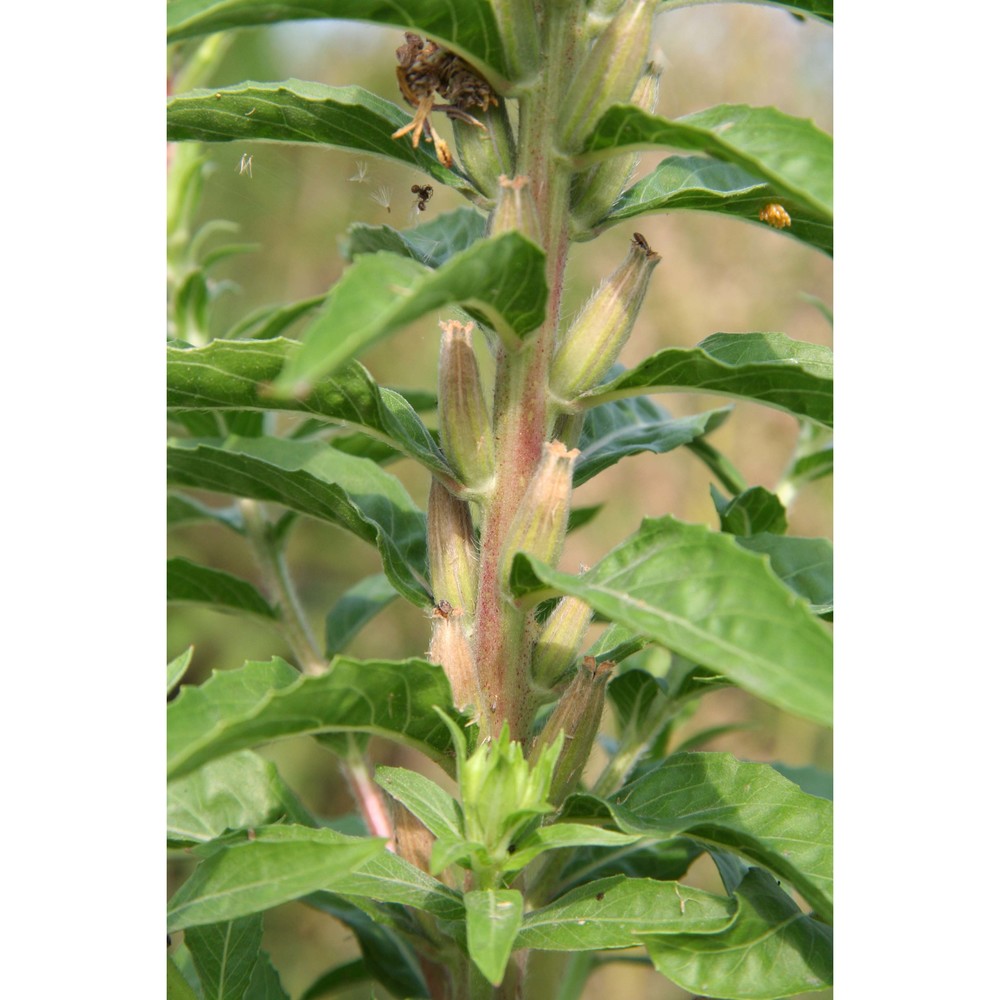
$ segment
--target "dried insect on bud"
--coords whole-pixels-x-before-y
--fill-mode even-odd
[[[446,600],[442,599],[433,605],[432,616],[437,618],[448,619],[454,612],[454,607]]]
[[[635,232],[633,234],[633,244],[645,252],[647,257],[652,257],[654,253],[645,237],[641,233]]]
[[[394,140],[412,132],[412,146],[417,149],[421,135],[434,145],[438,162],[450,168],[453,160],[447,145],[430,123],[429,116],[432,111],[444,111],[451,118],[484,128],[466,109],[477,107],[486,110],[499,99],[490,86],[471,66],[455,54],[412,32],[405,32],[406,43],[396,49],[398,82],[403,98],[417,110],[412,121],[391,135]],[[449,103],[440,105],[434,103],[435,92]]]
[[[775,203],[769,203],[761,209],[758,216],[759,220],[777,229],[782,229],[791,226],[791,219],[788,213],[782,205]]]
[[[430,185],[423,186],[415,184],[411,186],[411,193],[417,195],[415,206],[418,211],[422,211],[426,210],[427,203],[433,195],[433,187]]]

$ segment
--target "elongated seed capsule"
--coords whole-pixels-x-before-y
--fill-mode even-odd
[[[585,657],[573,680],[559,701],[533,745],[530,757],[532,762],[564,732],[565,738],[553,776],[549,801],[558,806],[575,787],[589,757],[600,723],[604,704],[605,688],[615,665],[612,661],[597,662],[593,657]]]
[[[629,100],[646,62],[657,0],[626,0],[585,57],[570,86],[557,132],[559,145],[564,152],[570,154],[577,152],[597,122],[610,105]]]
[[[639,160],[638,154],[621,154],[610,158],[576,176],[573,183],[572,198],[574,223],[578,230],[585,231],[604,219],[632,177]],[[661,53],[657,53],[649,61],[632,95],[631,104],[651,113],[655,111],[659,92],[659,83],[665,64]]]
[[[464,324],[453,320],[439,324],[443,332],[439,362],[438,405],[439,425],[442,449],[464,485],[475,493],[487,493],[492,486],[494,474],[494,449],[492,425],[482,387],[478,365],[471,341],[472,323]]]
[[[463,623],[466,617],[460,609],[453,608],[447,601],[440,601],[434,608],[432,623],[432,635],[427,661],[441,665],[451,685],[454,705],[461,711],[471,706],[478,711],[481,706],[472,650]]]
[[[626,257],[619,267],[597,290],[565,334],[554,355],[550,371],[550,394],[557,402],[569,403],[582,393],[600,383],[613,364],[627,341],[644,298],[652,271],[662,258],[651,249],[643,236],[636,233]]]
[[[470,620],[474,616],[478,581],[478,558],[470,509],[467,502],[456,497],[434,478],[432,480],[427,513],[427,534],[430,576],[432,591],[435,601],[446,601],[454,607],[462,609]]]
[[[524,80],[536,72],[540,61],[540,50],[539,43],[540,33],[536,17],[534,0],[493,0],[492,5],[508,66],[514,81]]]
[[[477,118],[484,127],[478,127],[460,119],[453,120],[453,131],[457,153],[465,171],[478,188],[491,199],[496,199],[499,175],[513,173],[515,158],[515,145],[513,133],[503,99],[496,105],[490,105],[485,112],[477,112]]]
[[[538,464],[515,514],[501,556],[501,583],[506,587],[514,555],[519,551],[535,556],[550,566],[555,564],[561,553],[566,533],[572,484],[573,465],[579,453],[578,449],[568,450],[561,441],[553,441],[545,444]]]
[[[499,197],[497,205],[490,218],[489,232],[491,236],[512,230],[517,230],[540,245],[542,241],[541,229],[534,198],[527,175],[521,175],[511,179],[506,176],[499,177]]]
[[[532,654],[531,668],[533,680],[542,688],[550,689],[573,664],[593,616],[591,607],[580,599],[572,596],[568,596],[561,599],[543,625]]]

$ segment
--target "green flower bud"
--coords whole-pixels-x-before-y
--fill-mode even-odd
[[[461,480],[473,493],[484,494],[492,488],[494,475],[494,447],[492,425],[482,387],[478,365],[471,342],[472,323],[464,325],[453,320],[440,324],[443,334],[439,364],[438,414],[442,449]]]
[[[434,608],[432,624],[432,636],[428,657],[429,662],[438,664],[443,668],[452,689],[454,706],[461,711],[471,707],[481,715],[482,704],[472,651],[465,628],[462,624],[463,612],[442,599]]]
[[[639,160],[638,154],[620,154],[610,158],[576,176],[573,183],[572,195],[574,223],[580,233],[586,233],[591,227],[605,218],[631,179]],[[631,104],[651,113],[655,110],[659,91],[659,81],[664,68],[663,57],[657,53],[649,62],[632,95]]]
[[[506,175],[499,177],[499,201],[490,219],[489,231],[490,235],[497,235],[512,230],[517,230],[540,245],[542,241],[541,228],[534,199],[527,176],[521,175],[511,180]]]
[[[427,531],[431,588],[435,601],[446,601],[452,606],[465,612],[469,619],[474,615],[478,580],[478,558],[471,514],[468,503],[454,496],[437,479],[432,479],[427,512]]]
[[[498,105],[490,105],[486,111],[476,113],[481,127],[459,118],[453,120],[453,131],[456,148],[464,170],[480,191],[492,199],[496,199],[499,175],[512,173],[515,161],[515,146],[513,133],[504,103],[501,99]]]
[[[605,688],[615,665],[611,660],[597,664],[593,657],[584,657],[583,662],[569,687],[560,699],[533,745],[530,760],[538,759],[565,736],[552,779],[550,799],[557,807],[573,791],[586,764],[599,728],[604,704]]]
[[[537,71],[540,58],[539,38],[540,32],[535,13],[534,0],[493,0],[492,4],[509,69],[515,82],[526,80]]]
[[[572,484],[573,465],[579,453],[578,449],[568,450],[560,440],[545,444],[537,467],[514,516],[500,560],[502,585],[506,586],[514,556],[519,550],[534,556],[553,566],[559,558],[566,533]]]
[[[506,722],[497,739],[480,745],[459,768],[460,787],[467,840],[484,846],[495,863],[506,860],[507,847],[535,816],[554,811],[548,800],[553,773],[562,743],[554,739],[552,745],[541,750],[530,764],[524,758],[521,743],[511,741]]]
[[[580,599],[572,596],[566,596],[558,603],[543,626],[533,651],[531,666],[533,680],[544,689],[551,689],[562,675],[572,666],[593,616],[591,607]]]
[[[628,101],[646,62],[657,0],[626,0],[587,54],[570,87],[558,130],[559,144],[567,155],[577,152],[604,112],[613,104]]]
[[[580,394],[599,384],[611,368],[628,339],[645,295],[651,273],[662,257],[650,249],[644,237],[636,233],[625,260],[619,267],[597,290],[564,336],[553,357],[549,382],[550,394],[560,404],[570,403]]]

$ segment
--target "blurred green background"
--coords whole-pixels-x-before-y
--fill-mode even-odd
[[[211,274],[232,283],[213,308],[213,333],[217,334],[258,307],[325,293],[347,266],[340,249],[348,225],[358,221],[404,228],[464,204],[462,197],[441,186],[417,221],[410,185],[424,179],[412,171],[368,156],[365,183],[356,182],[358,156],[328,149],[251,143],[204,146],[211,165],[198,218],[231,220],[240,226],[239,239],[259,244],[259,251],[225,260]],[[564,314],[570,319],[598,282],[620,262],[636,227],[663,258],[622,362],[630,366],[664,346],[692,346],[713,332],[780,331],[798,340],[831,345],[832,328],[810,297],[832,306],[832,262],[822,254],[776,232],[707,214],[678,213],[633,220],[575,248],[569,267]],[[832,130],[832,33],[829,27],[770,8],[733,4],[681,9],[658,19],[653,40],[666,59],[657,112],[672,118],[723,102],[773,106]],[[400,32],[354,23],[303,22],[235,33],[232,46],[204,86],[300,78],[335,85],[359,84],[402,105],[393,73]],[[597,519],[569,537],[561,565],[566,569],[594,563],[649,516],[671,515],[717,527],[707,469],[684,448],[660,456],[649,454],[628,458],[578,489],[573,505],[605,504]],[[731,752],[744,759],[832,768],[831,734],[732,689],[707,695],[677,738],[717,725],[743,723],[745,728],[709,740],[700,748]],[[301,519],[291,534],[288,559],[310,622],[322,638],[325,615],[347,588],[380,567],[374,549],[333,527]],[[168,616],[169,658],[194,645],[189,684],[252,659],[291,655],[283,641],[265,626],[195,607],[174,606]],[[297,903],[267,914],[265,944],[293,998],[327,969],[358,954],[353,938],[344,926]],[[737,404],[730,419],[708,439],[739,467],[748,484],[775,488],[795,445],[797,426],[792,416],[750,404]],[[354,808],[333,757],[308,740],[294,740],[263,751],[312,810],[331,817]],[[378,382],[397,387],[435,387],[439,317],[428,317],[368,351],[362,359]],[[399,599],[359,633],[346,652],[359,657],[405,657],[425,652],[430,631],[424,614]],[[251,554],[233,534],[209,524],[172,531],[168,551],[262,584]],[[678,1000],[691,996],[643,966],[616,962],[600,968],[589,981],[584,1000],[613,994],[643,1000]],[[804,486],[789,511],[789,534],[832,538],[831,480]],[[440,771],[400,748],[375,740],[372,753],[379,762],[410,766],[441,779]],[[728,403],[719,397],[678,394],[656,398],[678,416]],[[411,461],[391,465],[420,505],[426,502],[428,475]],[[689,880],[706,888],[720,888],[711,863],[697,862]],[[191,868],[185,858],[175,858],[168,869],[171,893]],[[655,166],[663,155],[650,153],[640,161],[639,176]],[[253,178],[239,172],[242,154],[253,155]],[[369,997],[367,986],[337,994],[351,1000]],[[371,196],[381,186],[390,191],[388,210]]]

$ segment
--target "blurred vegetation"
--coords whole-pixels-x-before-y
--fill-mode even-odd
[[[357,221],[404,228],[416,222],[411,184],[421,177],[368,156],[364,181],[357,181],[358,158],[340,151],[262,143],[205,145],[208,170],[198,220],[227,219],[239,224],[238,242],[259,244],[259,251],[222,260],[211,274],[231,284],[212,307],[210,332],[216,336],[257,308],[322,294],[347,266],[340,248],[348,225]],[[691,346],[714,332],[781,331],[798,340],[831,345],[832,329],[813,299],[832,307],[832,260],[777,233],[708,214],[678,213],[638,219],[637,225],[662,258],[622,363],[631,365],[666,345]],[[654,40],[667,59],[657,112],[672,118],[723,102],[775,106],[832,131],[832,34],[825,25],[796,19],[780,9],[737,4],[680,9],[658,20]],[[306,22],[233,33],[234,41],[203,87],[295,77],[336,85],[358,84],[401,104],[394,73],[398,32],[362,24]],[[590,564],[637,528],[642,517],[667,514],[717,527],[708,470],[685,448],[662,455],[633,456],[582,486],[573,497],[576,505],[606,504],[596,519],[567,540],[562,567]],[[741,728],[715,737],[698,748],[732,752],[740,758],[832,769],[832,742],[829,732],[775,710],[734,688],[708,695],[678,733],[678,740],[710,727],[741,723]],[[308,618],[321,638],[327,613],[344,590],[380,567],[374,549],[330,526],[303,519],[293,528],[288,557]],[[168,657],[195,645],[188,683],[250,660],[290,655],[283,641],[264,625],[183,605],[169,609]],[[267,914],[265,944],[293,997],[327,968],[358,953],[351,934],[334,921],[299,904],[288,904]],[[733,461],[749,483],[775,488],[795,446],[797,427],[792,416],[741,402],[710,442]],[[330,818],[354,808],[333,758],[310,740],[294,740],[263,751],[313,810]],[[434,388],[439,329],[426,319],[368,351],[362,359],[381,385]],[[430,630],[420,611],[400,599],[361,631],[346,651],[355,656],[400,658],[425,652]],[[217,525],[196,525],[172,531],[168,551],[261,583],[259,571],[241,539]],[[570,317],[624,254],[633,228],[625,223],[574,249],[568,274],[564,309]],[[613,994],[643,1000],[682,1000],[690,995],[617,952],[589,981],[584,1000]],[[829,478],[803,487],[789,511],[789,534],[832,537],[832,486]],[[677,394],[657,400],[679,416],[727,403],[718,397]],[[426,502],[428,475],[409,460],[391,466],[420,505]],[[374,759],[426,771],[429,765],[400,747],[373,740]],[[420,222],[465,203],[457,193],[438,186]],[[690,879],[705,888],[720,889],[714,866],[698,862]],[[171,864],[170,892],[190,871],[186,860]],[[338,994],[348,1000],[368,1000],[366,986]],[[660,155],[643,156],[638,176],[654,167]],[[390,190],[388,209],[372,197],[381,186]],[[252,156],[252,177],[239,171],[243,154]],[[596,773],[603,761],[593,759],[587,773]]]

